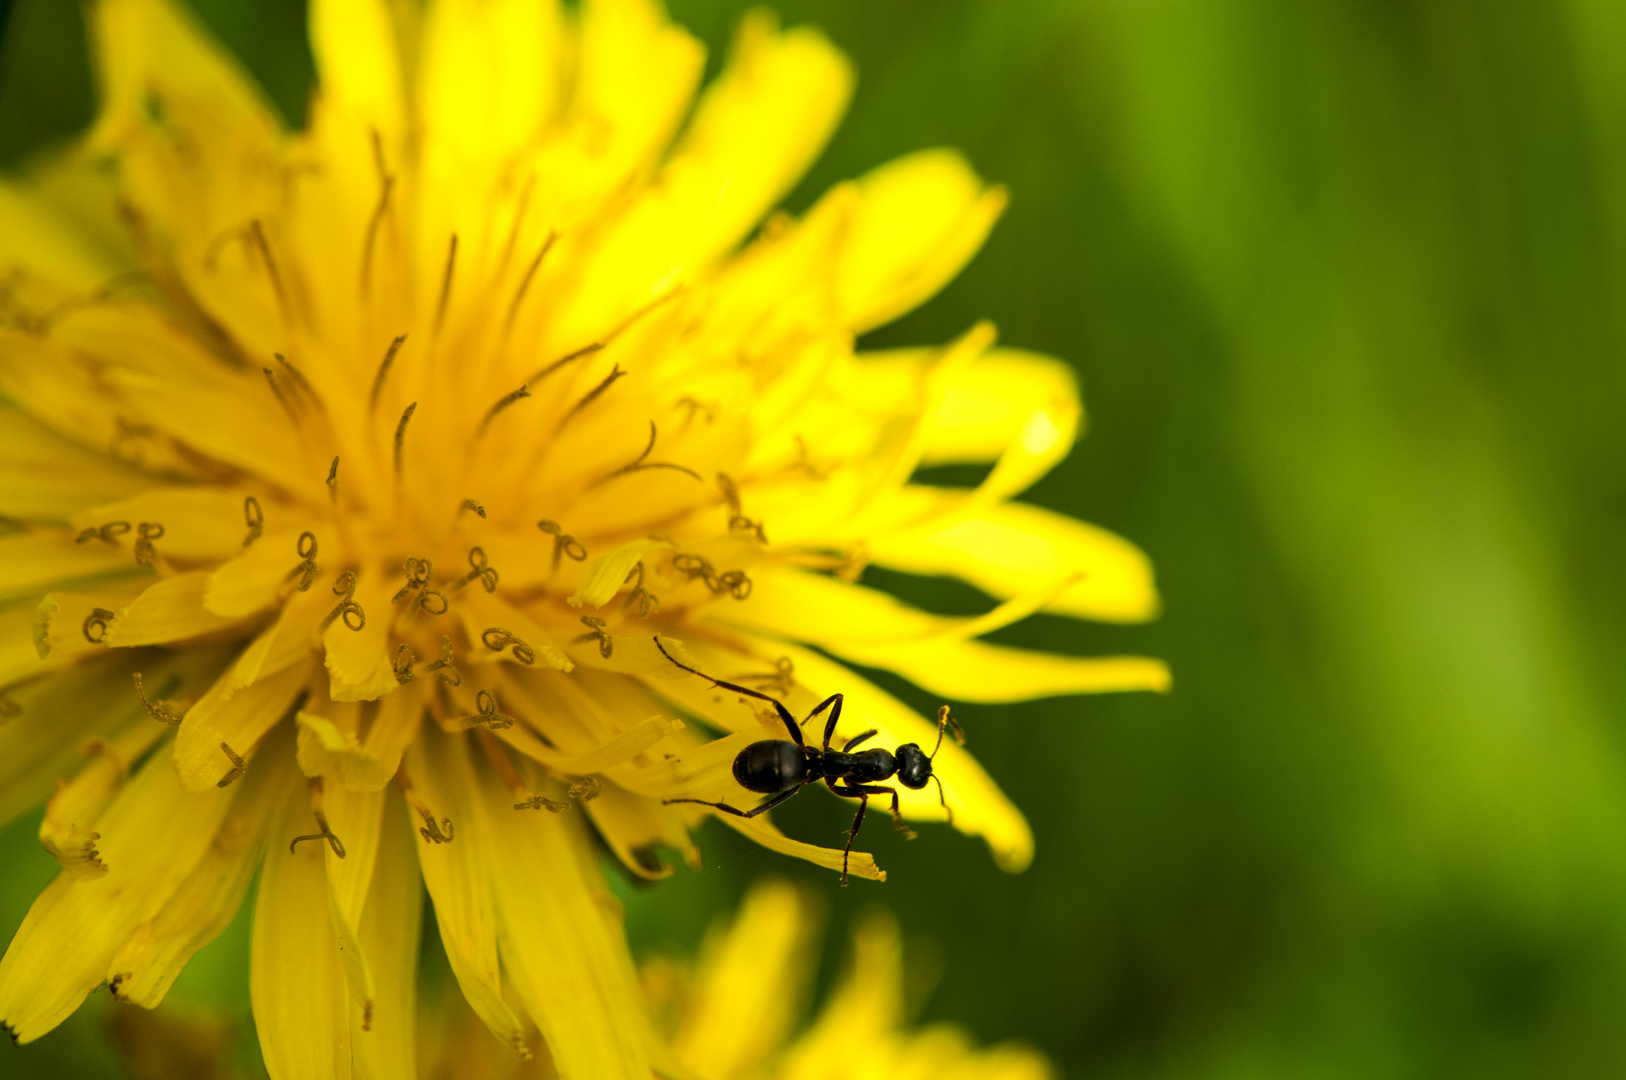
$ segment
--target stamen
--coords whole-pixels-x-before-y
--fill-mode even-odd
[[[106,523],[98,527],[90,527],[83,530],[79,533],[76,539],[76,544],[82,544],[92,539],[100,539],[109,544],[116,544],[115,537],[128,533],[131,528],[130,523],[126,521],[115,521]]]
[[[686,575],[692,581],[698,578],[714,593],[728,592],[735,600],[744,600],[751,594],[752,582],[743,570],[734,570],[718,575],[709,560],[702,556],[689,553],[681,553],[673,556],[672,565],[675,570]]]
[[[529,204],[536,182],[536,174],[533,172],[528,175],[517,205],[514,219],[498,265],[499,272],[506,268],[516,246],[520,230],[528,210]]]
[[[659,599],[644,588],[644,579],[645,569],[641,560],[629,572],[623,583],[630,581],[636,576],[636,583],[623,605],[623,610],[637,603],[639,616],[644,619],[659,608]]]
[[[417,406],[415,401],[406,407],[399,421],[395,432],[393,457],[395,475],[399,478],[402,472],[402,453],[407,426]]]
[[[409,557],[404,565],[409,580],[392,598],[392,604],[400,601],[415,589],[419,591],[416,603],[418,608],[428,614],[436,616],[446,613],[449,608],[449,604],[444,595],[428,586],[432,571],[432,562],[427,559],[420,559]]]
[[[289,362],[282,353],[278,352],[273,354],[278,363],[286,370],[293,379],[300,390],[306,394],[314,401],[320,400],[311,384],[299,369]]]
[[[369,401],[369,410],[376,408],[377,402],[387,376],[399,351],[407,338],[407,334],[401,334],[394,338],[389,346],[373,381]]]
[[[157,556],[153,541],[162,538],[165,532],[164,526],[160,523],[142,522],[138,527],[138,538],[134,547],[134,557],[137,564],[150,567],[155,563]]]
[[[309,590],[317,572],[316,556],[318,548],[318,542],[314,533],[306,531],[300,534],[297,544],[297,551],[304,561],[295,566],[285,577],[284,584],[298,579],[297,591],[303,592]]]
[[[773,673],[748,673],[734,677],[741,682],[753,682],[763,686],[768,686],[777,690],[780,696],[787,696],[794,687],[794,666],[790,657],[782,656],[775,661]]]
[[[505,409],[519,401],[531,396],[526,385],[521,385],[517,390],[506,395],[490,408],[479,426],[477,435],[483,435],[495,417]]]
[[[249,531],[243,543],[243,547],[248,547],[263,534],[264,519],[262,509],[256,497],[246,496],[244,503],[244,511],[245,521]]]
[[[589,627],[589,632],[578,636],[572,639],[572,643],[581,643],[591,640],[597,639],[601,656],[606,659],[611,657],[613,650],[613,639],[606,629],[606,623],[602,620],[592,616],[582,616],[580,620],[583,624]]]
[[[288,309],[288,301],[280,276],[277,265],[274,259],[260,219],[256,218],[250,221],[249,228],[250,234],[264,263],[279,305],[287,315]]]
[[[556,801],[541,795],[537,795],[513,805],[515,810],[534,809],[545,809],[553,813],[560,813],[568,809],[572,805],[568,802]]]
[[[459,591],[478,577],[488,593],[495,593],[498,585],[498,572],[487,565],[487,558],[482,548],[477,546],[470,549],[468,558],[472,570],[453,584],[454,592]]]
[[[225,774],[217,784],[217,787],[224,788],[240,778],[246,770],[245,760],[232,749],[226,742],[222,741],[220,745],[222,751],[233,764],[233,768]]]
[[[393,671],[398,684],[404,684],[411,681],[414,677],[413,667],[415,660],[415,654],[407,644],[403,643],[399,646],[392,664]]]
[[[297,425],[300,419],[299,413],[278,382],[274,371],[268,367],[261,367],[271,390],[287,414]]]
[[[482,641],[485,647],[495,652],[500,652],[512,645],[513,658],[526,665],[534,664],[535,652],[529,645],[506,630],[493,627],[482,632]]]
[[[342,595],[343,599],[324,619],[320,629],[324,632],[337,619],[342,617],[345,625],[350,630],[359,632],[365,625],[365,614],[361,606],[353,601],[357,583],[357,576],[354,571],[346,570],[339,575],[332,588],[334,595]]]
[[[363,297],[367,296],[370,290],[371,268],[377,235],[386,214],[395,181],[394,176],[383,174],[382,152],[380,147],[377,151],[376,161],[382,178],[381,194],[369,220],[365,237],[360,269],[359,289]]]
[[[442,325],[452,289],[458,245],[458,236],[455,232],[451,236],[434,324],[434,331],[438,335]]]
[[[587,556],[587,551],[574,536],[563,533],[560,525],[552,520],[544,519],[538,522],[538,528],[556,538],[552,560],[552,570],[557,572],[562,556],[567,556],[574,561],[584,561]]]
[[[313,809],[313,814],[316,820],[320,831],[315,834],[302,835],[295,838],[290,842],[289,849],[291,853],[295,851],[298,843],[311,840],[325,840],[330,846],[337,857],[341,859],[346,858],[346,852],[344,846],[338,837],[332,832],[324,812],[319,809]]]
[[[487,517],[485,509],[479,504],[472,499],[465,498],[460,507],[460,511],[474,511],[482,520]]]
[[[460,671],[455,667],[455,660],[450,640],[448,636],[443,635],[441,639],[442,647],[442,658],[432,662],[426,666],[426,671],[439,672],[439,678],[447,685],[454,688],[461,686],[462,678]]]
[[[455,837],[452,822],[448,819],[441,819],[438,825],[432,811],[415,790],[404,766],[397,770],[395,777],[396,784],[409,804],[423,819],[426,827],[418,829],[427,843],[448,843]]]
[[[458,717],[460,722],[468,726],[483,724],[490,730],[501,730],[512,726],[515,720],[499,710],[495,696],[487,690],[480,690],[477,695],[476,701],[478,713]]]
[[[427,559],[420,559],[413,557],[408,557],[404,564],[404,569],[408,577],[407,583],[392,597],[392,604],[397,603],[404,598],[415,588],[422,589],[427,583],[432,573],[432,562]]]
[[[110,623],[116,616],[114,612],[97,607],[85,619],[82,626],[82,631],[87,641],[93,644],[99,644],[104,640],[106,632]]]
[[[656,423],[651,419],[649,441],[640,455],[631,463],[601,477],[586,486],[591,489],[620,476],[647,469],[669,469],[682,472],[698,480],[703,480],[699,473],[684,466],[666,462],[649,462],[645,460],[654,448],[657,437]]]
[[[571,352],[539,369],[526,380],[527,384],[537,383],[570,363],[595,353],[606,347],[607,341],[597,341]]]
[[[558,238],[558,232],[550,232],[540,249],[529,265],[510,305],[505,321],[504,330],[505,335],[511,329],[527,291],[536,273],[547,254]]]
[[[586,776],[579,778],[571,784],[567,790],[567,794],[572,798],[585,802],[589,802],[596,798],[601,792],[601,785],[596,776]]]
[[[749,519],[743,515],[741,501],[736,484],[727,474],[719,472],[717,476],[717,482],[732,512],[727,526],[731,532],[746,533],[754,533],[758,541],[764,545],[768,543],[762,523]]]
[[[684,419],[685,429],[692,424],[697,414],[703,414],[708,425],[714,422],[716,413],[716,405],[703,403],[692,396],[686,396],[679,399],[674,403],[676,407],[687,408],[688,412]]]
[[[601,383],[591,390],[570,409],[560,420],[556,425],[553,433],[556,437],[568,423],[574,417],[590,405],[614,383],[629,373],[622,371],[616,363],[610,372]]]
[[[340,461],[340,457],[336,455],[331,464],[329,473],[326,480],[326,483],[330,490],[331,496],[336,499],[337,495],[337,474]]]
[[[170,726],[178,726],[184,718],[183,713],[177,710],[176,703],[161,699],[151,702],[145,695],[141,673],[134,673],[133,678],[136,693],[141,704],[153,719]],[[172,676],[160,694],[166,693],[179,681],[177,677]]]

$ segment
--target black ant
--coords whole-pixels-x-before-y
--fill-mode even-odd
[[[878,733],[874,728],[849,739],[839,751],[829,746],[841,714],[844,695],[835,693],[815,707],[802,722],[803,724],[829,709],[821,747],[806,745],[799,725],[782,702],[762,692],[713,678],[674,659],[655,636],[656,647],[672,664],[719,687],[771,703],[790,735],[790,741],[767,739],[750,744],[737,754],[732,769],[735,780],[745,789],[774,797],[750,810],[739,810],[725,803],[689,798],[664,799],[663,804],[698,803],[741,818],[753,818],[788,800],[805,786],[823,781],[837,796],[858,799],[860,804],[849,831],[844,855],[841,885],[846,886],[851,848],[862,823],[870,795],[889,795],[895,827],[909,839],[915,835],[901,820],[898,791],[875,783],[896,776],[899,783],[913,790],[923,789],[929,780],[937,782],[941,803],[952,824],[952,811],[947,807],[940,779],[933,774],[932,763],[941,744],[945,727],[952,729],[958,742],[963,745],[965,736],[945,705],[940,708],[937,743],[929,756],[915,743],[902,744],[894,753],[879,747],[853,753],[854,748]]]

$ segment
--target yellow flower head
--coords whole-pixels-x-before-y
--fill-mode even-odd
[[[693,103],[703,51],[649,0],[433,0],[420,24],[411,3],[315,0],[310,15],[320,86],[304,133],[283,132],[251,83],[167,0],[98,0],[91,9],[104,109],[84,146],[0,191],[0,636],[0,818],[51,793],[40,837],[63,865],[0,962],[0,1021],[24,1041],[50,1030],[99,985],[147,1007],[233,915],[258,869],[252,998],[272,1076],[409,1075],[420,882],[426,884],[459,984],[484,1024],[518,1047],[534,1024],[564,1077],[642,1077],[670,1062],[646,1016],[589,838],[592,829],[635,875],[662,876],[666,850],[697,863],[690,829],[712,810],[676,798],[751,807],[729,767],[746,744],[786,735],[765,696],[804,716],[833,693],[846,695],[837,741],[874,729],[874,746],[929,745],[936,728],[830,657],[896,671],[937,695],[976,703],[1166,684],[1156,661],[1065,658],[986,644],[978,637],[1037,610],[1120,621],[1148,618],[1157,603],[1144,558],[1121,539],[1011,499],[1067,454],[1081,411],[1065,366],[996,348],[985,325],[944,347],[858,356],[853,337],[927,299],[975,252],[1005,201],[951,152],[921,152],[833,190],[800,219],[768,215],[828,137],[851,91],[848,64],[818,33],[747,19],[723,75]],[[972,758],[950,741],[932,763],[942,789],[901,790],[901,814],[983,835],[1007,870],[1031,859],[1029,828]],[[865,563],[966,579],[999,601],[981,618],[942,619],[855,584]],[[786,839],[763,816],[722,818],[765,845],[840,869],[844,853]],[[974,491],[910,483],[921,465],[993,462]],[[869,856],[852,853],[853,875],[882,878]]]

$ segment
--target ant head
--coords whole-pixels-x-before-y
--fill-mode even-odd
[[[908,788],[917,790],[924,788],[932,776],[932,760],[917,744],[909,743],[898,747],[896,755],[898,781]]]

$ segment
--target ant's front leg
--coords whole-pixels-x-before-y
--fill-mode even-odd
[[[800,790],[801,784],[777,795],[768,801],[748,811],[742,811],[725,803],[689,798],[662,799],[662,805],[668,805],[683,803],[699,804],[713,808],[734,816],[749,819],[760,815],[782,803]]]

